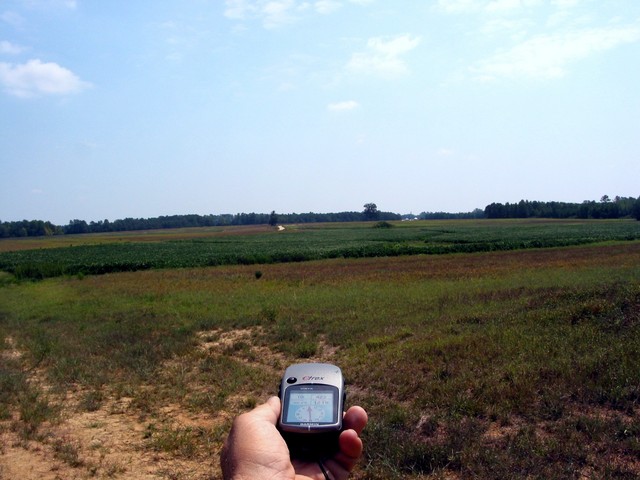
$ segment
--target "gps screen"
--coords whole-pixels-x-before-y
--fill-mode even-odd
[[[335,417],[336,392],[329,388],[325,387],[309,389],[309,387],[305,387],[304,391],[293,388],[288,390],[285,420],[286,423],[298,423],[331,424],[336,423],[337,419]]]

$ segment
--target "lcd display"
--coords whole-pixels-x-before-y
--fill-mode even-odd
[[[309,389],[308,386],[305,390],[289,389],[286,409],[285,422],[290,424],[297,423],[332,424],[336,422],[334,411],[335,410],[336,398],[334,390],[326,387]]]

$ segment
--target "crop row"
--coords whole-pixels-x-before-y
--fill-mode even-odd
[[[640,223],[635,221],[527,222],[450,221],[446,222],[417,222],[384,229],[373,228],[369,225],[339,225],[293,229],[283,232],[274,232],[219,238],[203,238],[177,241],[133,242],[117,242],[59,248],[15,251],[0,253],[0,269],[10,273],[19,278],[39,279],[64,275],[94,274],[151,269],[296,262],[332,258],[352,258],[428,254],[466,253],[533,248],[557,247],[607,241],[634,240],[640,238]]]

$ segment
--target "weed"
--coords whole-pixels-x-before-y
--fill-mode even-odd
[[[153,429],[150,436],[148,437],[151,447],[156,450],[166,452],[176,456],[190,458],[196,455],[201,447],[211,448],[212,444],[220,441],[221,434],[220,430],[215,428],[211,430],[199,427],[195,428],[189,427],[174,427],[166,426],[160,429]]]
[[[100,391],[94,390],[90,390],[84,394],[79,403],[78,408],[83,411],[92,412],[99,410],[104,400],[104,394]]]
[[[275,322],[278,318],[279,311],[277,307],[271,306],[266,306],[261,309],[259,316],[262,320],[270,324]]]
[[[123,474],[127,471],[127,466],[118,462],[109,462],[103,465],[104,475],[109,478],[113,478]]]
[[[189,457],[193,456],[197,450],[198,446],[197,437],[201,432],[188,428],[177,428],[165,427],[160,430],[155,431],[150,437],[152,447],[157,450],[173,454],[178,456]]]
[[[236,355],[240,355],[245,356],[250,353],[251,345],[244,341],[236,341],[238,342],[231,343],[225,346],[223,350],[223,354],[231,356]]]
[[[293,349],[293,353],[295,357],[303,359],[308,358],[316,354],[318,347],[317,343],[315,340],[304,338],[294,344]]]
[[[53,444],[54,457],[74,468],[82,467],[85,463],[80,457],[78,445],[67,439],[56,439]]]
[[[23,392],[29,389],[26,380],[26,376],[20,368],[18,362],[3,358],[0,364],[0,420],[5,420],[11,418],[11,411],[12,407]]]
[[[45,396],[34,389],[30,388],[20,394],[18,401],[19,421],[14,422],[14,428],[19,434],[22,439],[27,440],[35,439],[39,438],[39,429],[42,424],[48,421],[53,421],[58,416],[58,408],[52,405]]]
[[[245,398],[242,403],[242,407],[247,410],[253,409],[253,408],[257,406],[258,402],[256,398],[252,396]]]
[[[365,344],[366,348],[370,351],[378,350],[393,342],[393,337],[386,335],[379,337],[372,337],[368,339]]]
[[[304,334],[302,325],[291,317],[279,318],[275,326],[275,331],[273,336],[275,341],[283,343],[294,342],[298,340]]]
[[[191,405],[205,411],[216,412],[223,408],[228,397],[236,394],[246,388],[260,388],[270,381],[255,368],[244,364],[230,356],[218,355],[208,355],[200,360],[197,374],[193,379],[202,386],[202,391],[191,393],[188,397]]]

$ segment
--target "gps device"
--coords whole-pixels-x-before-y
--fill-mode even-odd
[[[342,429],[342,421],[344,405],[346,395],[342,373],[339,367],[324,363],[304,363],[288,366],[282,378],[279,394],[281,401],[281,411],[278,426],[293,455],[304,456],[319,454],[332,454],[338,447],[338,437]]]

